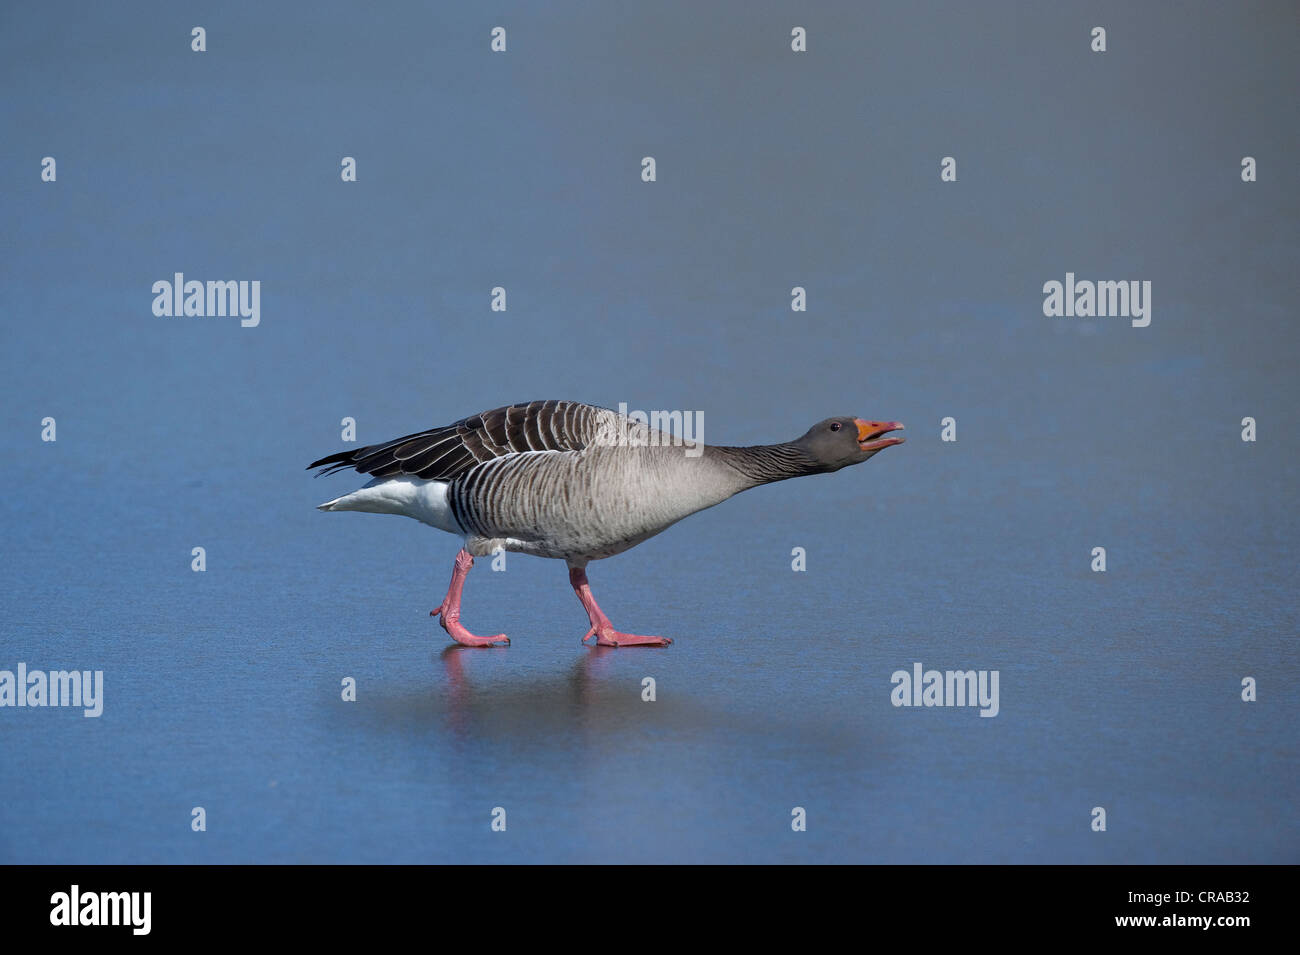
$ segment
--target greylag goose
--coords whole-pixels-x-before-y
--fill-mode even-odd
[[[469,647],[509,644],[506,635],[476,636],[460,624],[461,591],[475,558],[503,550],[564,560],[569,568],[570,583],[589,616],[590,628],[582,638],[603,646],[667,646],[671,639],[616,631],[593,597],[585,571],[588,562],[621,553],[694,513],[717,504],[748,488],[805,475],[831,472],[860,463],[904,438],[890,435],[904,425],[846,417],[828,418],[791,442],[749,447],[692,445],[629,416],[585,403],[551,400],[502,407],[387,442],[333,454],[308,465],[322,475],[350,468],[374,478],[360,489],[317,506],[321,510],[405,515],[464,539],[443,602],[432,612],[455,642]]]

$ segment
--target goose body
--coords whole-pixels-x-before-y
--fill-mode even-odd
[[[680,439],[613,411],[579,402],[539,401],[489,410],[438,428],[326,457],[308,466],[324,474],[351,468],[373,477],[364,487],[318,506],[323,511],[356,511],[405,515],[464,539],[447,599],[434,611],[457,642],[480,645],[509,641],[503,636],[475,637],[458,624],[460,591],[473,558],[504,550],[567,561],[573,587],[587,609],[598,644],[666,644],[672,641],[615,632],[591,596],[584,569],[589,562],[621,553],[692,514],[715,505],[748,488],[801,475],[833,471],[864,460],[903,438],[883,436],[902,427],[897,422],[870,422],[852,418],[826,419],[795,442],[746,448],[683,445]]]

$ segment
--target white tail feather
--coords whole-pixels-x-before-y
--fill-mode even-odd
[[[447,484],[442,482],[403,477],[373,481],[359,490],[316,506],[321,511],[354,511],[408,516],[437,528],[459,536],[464,534],[454,521],[446,500]]]

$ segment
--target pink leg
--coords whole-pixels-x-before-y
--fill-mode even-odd
[[[645,636],[623,633],[615,629],[608,618],[598,605],[591,591],[584,568],[570,568],[570,579],[571,585],[589,615],[591,627],[583,638],[583,644],[593,633],[597,635],[596,645],[605,646],[666,646],[672,643],[671,639],[657,636]]]
[[[480,647],[489,647],[502,643],[509,645],[509,638],[502,634],[486,637],[471,634],[459,621],[462,595],[465,579],[474,562],[472,556],[463,547],[456,555],[453,574],[446,597],[439,607],[430,612],[431,617],[441,615],[441,625],[457,643],[467,646]]]

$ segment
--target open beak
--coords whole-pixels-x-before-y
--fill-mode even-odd
[[[861,419],[855,419],[855,423],[858,429],[858,442],[861,451],[876,451],[892,445],[904,443],[905,439],[901,436],[891,437],[885,437],[888,433],[904,430],[904,425],[899,422],[888,422],[868,421]]]

